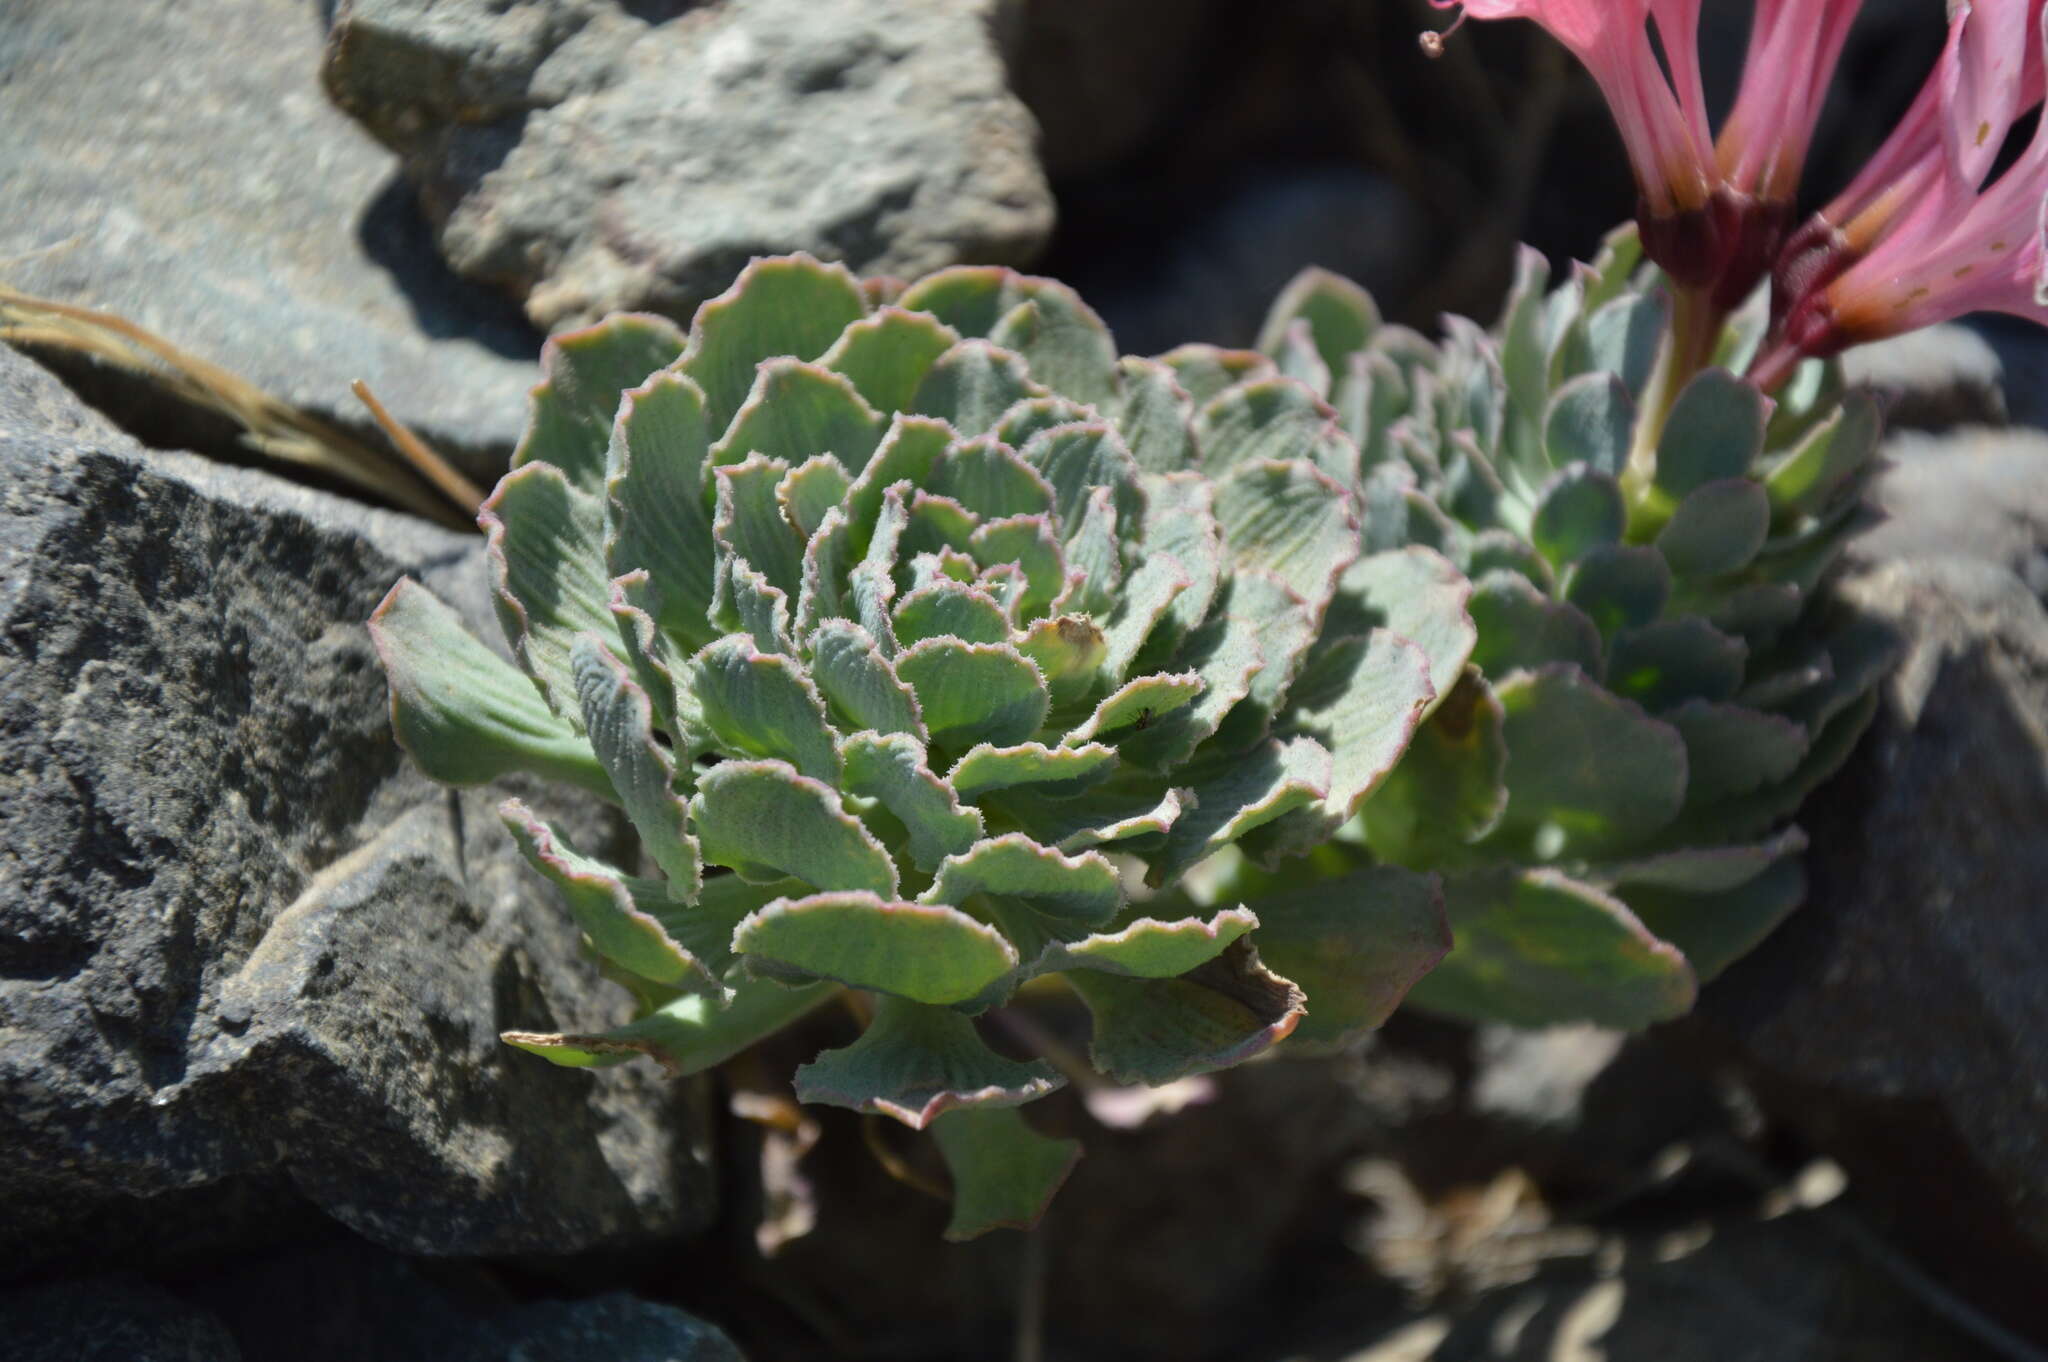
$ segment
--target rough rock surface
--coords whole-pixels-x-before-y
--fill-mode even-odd
[[[751,256],[801,248],[867,273],[909,276],[961,261],[1016,264],[1036,252],[1052,226],[1052,202],[1033,152],[1034,121],[1009,90],[996,28],[1009,16],[1003,0],[726,0],[711,6],[676,0],[544,0],[510,7],[488,0],[345,0],[336,13],[323,74],[333,98],[400,153],[455,271],[511,291],[536,324],[552,329],[628,308],[686,317],[698,302],[723,290]]]
[[[362,1243],[331,1240],[228,1263],[201,1279],[175,1279],[168,1285],[104,1276],[0,1293],[0,1337],[7,1338],[9,1362],[479,1362],[583,1362],[741,1362],[740,1354],[722,1332],[678,1310],[615,1292],[584,1299],[518,1303],[486,1272],[464,1266],[430,1273]]]
[[[8,0],[0,9],[0,139],[0,279],[27,293],[115,311],[287,401],[362,430],[370,423],[347,385],[363,378],[398,416],[481,479],[502,465],[521,429],[524,390],[535,381],[539,339],[505,300],[448,272],[396,173],[395,159],[322,98],[317,76],[322,31],[317,6],[304,0]]]
[[[499,1044],[498,1031],[616,1023],[622,999],[583,959],[567,916],[515,855],[491,811],[502,791],[444,792],[411,771],[389,736],[384,683],[361,623],[393,580],[410,570],[479,618],[484,610],[480,541],[191,456],[146,452],[79,405],[40,368],[0,346],[0,1149],[0,1274],[79,1256],[155,1258],[279,1227],[308,1202],[379,1242],[425,1254],[566,1252],[691,1231],[710,1215],[711,1188],[689,1094],[645,1066],[570,1075]],[[622,826],[607,811],[552,806],[596,847]]]
[[[1899,1200],[1925,1249],[1992,1260],[1985,1279],[1997,1275],[2004,1234],[2028,1234],[2038,1254],[2048,1243],[2048,913],[2048,609],[2048,438],[2037,432],[1963,431],[1948,436],[1900,438],[1877,494],[1891,520],[1856,543],[1841,593],[1852,606],[1895,624],[1907,647],[1872,731],[1841,776],[1809,803],[1813,893],[1775,938],[1705,995],[1705,1016],[1731,1034],[1759,1071],[1785,1084],[1775,1106],[1828,1141],[1829,1151]],[[2011,1266],[2032,1299],[2036,1327],[2048,1327],[2036,1259]]]

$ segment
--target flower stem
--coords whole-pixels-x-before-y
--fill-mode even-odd
[[[1628,465],[1620,477],[1631,509],[1632,530],[1640,512],[1654,512],[1657,447],[1680,394],[1697,374],[1710,365],[1727,321],[1727,311],[1714,304],[1708,288],[1674,286],[1671,324],[1650,379],[1644,391]],[[1660,524],[1664,514],[1652,516]]]

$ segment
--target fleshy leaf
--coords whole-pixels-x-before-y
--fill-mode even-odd
[[[1040,433],[1059,427],[1099,422],[1102,416],[1094,407],[1057,395],[1024,399],[1005,412],[992,431],[994,440],[1018,450]]]
[[[1502,678],[1515,670],[1568,662],[1590,673],[1598,671],[1601,650],[1599,633],[1591,621],[1573,605],[1547,597],[1525,578],[1507,570],[1495,570],[1475,582],[1469,609],[1478,635],[1470,660],[1491,678]]]
[[[1143,916],[1112,932],[1095,932],[1075,942],[1053,942],[1031,968],[1034,974],[1084,969],[1132,978],[1163,979],[1182,975],[1217,957],[1230,945],[1260,925],[1260,919],[1242,907],[1223,910],[1208,918],[1194,917],[1168,922]]]
[[[1122,681],[1156,626],[1174,604],[1177,598],[1192,585],[1192,577],[1179,560],[1167,552],[1154,550],[1126,582],[1105,631],[1105,651],[1101,665],[1103,677],[1112,684]]]
[[[667,655],[667,649],[655,623],[653,590],[645,570],[636,570],[613,579],[608,607],[617,625],[624,660],[652,705],[655,723],[669,734],[677,760],[686,766],[708,743],[693,699],[679,696]],[[678,772],[678,779],[686,784],[693,778],[687,770]]]
[[[1024,461],[1041,473],[1054,491],[1057,520],[1070,538],[1083,521],[1092,495],[1107,488],[1119,523],[1135,524],[1143,511],[1144,497],[1139,489],[1137,464],[1115,429],[1102,421],[1053,428],[1032,437],[1019,452]]]
[[[1135,461],[1143,472],[1168,474],[1192,467],[1198,455],[1190,433],[1194,404],[1188,392],[1176,381],[1174,370],[1156,360],[1128,357],[1120,361],[1120,391],[1117,426],[1124,432]]]
[[[606,559],[613,576],[646,569],[657,606],[655,616],[661,628],[685,650],[700,647],[716,635],[706,619],[713,593],[711,490],[706,471],[710,438],[703,396],[693,381],[678,373],[661,372],[624,394],[610,438],[606,467],[607,515]]]
[[[898,888],[896,869],[882,846],[844,807],[832,787],[800,775],[794,768],[780,761],[726,761],[703,774],[690,806],[706,861],[726,865],[756,884],[790,876],[827,892],[865,890],[893,900]]]
[[[1068,569],[1068,585],[1052,607],[1059,611],[1076,611],[1088,615],[1105,613],[1114,605],[1123,581],[1123,559],[1119,544],[1119,521],[1110,489],[1098,486],[1090,494],[1078,528],[1073,528],[1062,546]]]
[[[1281,738],[1309,737],[1320,743],[1332,756],[1331,774],[1327,794],[1317,803],[1268,826],[1259,838],[1262,854],[1309,849],[1347,822],[1396,765],[1435,695],[1426,658],[1418,647],[1384,629],[1370,635],[1332,640],[1313,655],[1290,694],[1290,706],[1278,730]]]
[[[1250,945],[1239,940],[1217,958],[1184,975],[1167,979],[1129,979],[1093,971],[1078,971],[1066,977],[1090,1008],[1095,1022],[1090,1054],[1096,1067],[1116,1082],[1155,1085],[1234,1065],[1266,1049],[1292,1033],[1305,1014],[1302,990],[1263,967]]]
[[[1616,479],[1585,464],[1566,466],[1553,476],[1540,491],[1530,530],[1531,540],[1552,563],[1562,566],[1582,557],[1589,552],[1621,543],[1627,515],[1620,486]]]
[[[874,1018],[860,1038],[850,1046],[825,1052],[795,1073],[798,1100],[882,1113],[920,1130],[944,1112],[966,1107],[1023,1105],[1063,1086],[1064,1080],[1042,1061],[1020,1064],[997,1055],[981,1040],[970,1018],[952,1009],[910,1002],[885,994],[877,997]]]
[[[1679,394],[1657,446],[1655,486],[1675,504],[1708,484],[1746,476],[1763,448],[1767,401],[1756,388],[1723,369],[1707,369],[1696,375]]]
[[[843,508],[852,479],[836,457],[825,454],[814,457],[791,469],[778,486],[776,497],[785,517],[800,536],[808,540],[821,526],[829,510]]]
[[[1317,267],[1309,267],[1296,276],[1276,298],[1261,330],[1258,348],[1270,355],[1275,353],[1291,323],[1307,321],[1320,355],[1331,370],[1340,372],[1348,355],[1365,348],[1381,325],[1380,313],[1370,294],[1350,279]]]
[[[1427,658],[1431,685],[1439,701],[1450,693],[1474,651],[1478,636],[1469,611],[1473,586],[1446,558],[1428,548],[1413,547],[1363,556],[1346,569],[1324,627],[1326,636],[1367,633],[1381,627],[1419,647]]]
[[[825,512],[822,522],[806,544],[801,568],[797,610],[794,625],[797,638],[807,644],[826,620],[847,618],[847,597],[851,584],[851,526],[842,507],[835,507]]]
[[[701,306],[695,316],[687,352],[677,367],[695,380],[705,393],[712,427],[722,431],[731,423],[753,385],[757,366],[764,360],[786,356],[802,361],[814,360],[835,344],[846,329],[866,316],[867,304],[857,280],[843,265],[822,263],[806,254],[753,260],[725,293]]]
[[[544,344],[541,357],[543,380],[533,391],[529,422],[510,464],[515,469],[534,463],[548,463],[562,470],[572,484],[587,493],[598,493],[605,475],[606,455],[623,391],[640,385],[682,353],[685,338],[667,319],[644,314],[620,314],[592,326],[559,334]]]
[[[690,690],[699,703],[705,724],[727,751],[789,761],[806,775],[832,784],[840,775],[836,736],[826,720],[824,700],[800,665],[786,655],[761,652],[745,635],[731,635],[705,648],[689,664]]]
[[[1358,557],[1358,522],[1349,497],[1333,482],[1305,462],[1251,462],[1234,469],[1218,486],[1216,515],[1240,572],[1247,568],[1268,571],[1308,604],[1312,617],[1319,619],[1345,569]]]
[[[893,608],[894,631],[900,645],[906,647],[930,638],[952,638],[962,642],[990,644],[1007,641],[1010,634],[1007,614],[992,596],[978,588],[949,580],[938,580],[906,594]]]
[[[655,1058],[672,1076],[686,1076],[710,1069],[801,1018],[840,992],[839,986],[825,982],[796,990],[768,981],[740,981],[732,1000],[723,1009],[704,995],[686,994],[633,1022],[607,1032],[591,1034],[503,1032],[500,1040],[561,1066],[575,1068],[604,1067],[638,1057]]]
[[[1381,857],[1399,864],[1427,866],[1456,859],[1470,843],[1487,834],[1497,823],[1507,804],[1505,713],[1497,697],[1476,671],[1468,671],[1455,684],[1448,699],[1438,705],[1412,739],[1405,755],[1362,810],[1368,845]]]
[[[1083,1152],[1079,1140],[1050,1138],[1033,1131],[1014,1108],[981,1106],[948,1111],[935,1119],[929,1127],[951,1174],[953,1185],[952,1214],[944,1236],[953,1242],[967,1241],[996,1228],[1031,1229],[1067,1178]]]
[[[1142,839],[1155,846],[1178,819],[1186,806],[1179,790],[1143,790],[1128,796],[1113,788],[1109,792],[1061,799],[1041,798],[1028,791],[1002,800],[1004,811],[1022,823],[1034,839],[1067,853]]]
[[[688,904],[696,898],[703,872],[696,842],[687,829],[687,807],[675,791],[675,765],[668,748],[655,739],[652,705],[645,690],[633,680],[624,664],[592,634],[578,639],[572,657],[581,711],[589,738],[642,842],[668,881],[671,895]]]
[[[1081,745],[1128,728],[1145,729],[1152,722],[1188,705],[1202,692],[1204,681],[1198,672],[1159,674],[1138,678],[1126,683],[1101,701],[1087,720],[1069,732],[1061,741],[1067,746]]]
[[[1019,355],[981,340],[962,340],[934,363],[919,386],[910,408],[912,412],[946,419],[962,436],[970,438],[983,434],[1015,403],[1029,397],[1046,395],[1046,389],[1032,381],[1026,363]]]
[[[1156,886],[1170,883],[1194,864],[1253,829],[1292,810],[1324,799],[1331,791],[1332,754],[1312,739],[1296,738],[1286,742],[1270,740],[1243,756],[1214,761],[1195,771],[1175,772],[1191,791],[1190,805],[1169,831],[1166,845],[1152,860],[1147,882]]]
[[[1452,943],[1438,878],[1388,866],[1359,865],[1345,873],[1316,872],[1283,878],[1255,875],[1230,887],[1258,916],[1259,926],[1252,939],[1266,965],[1294,982],[1306,995],[1307,1015],[1294,1034],[1294,1044],[1340,1045],[1383,1024],[1417,981],[1442,959]]]
[[[960,904],[977,894],[995,894],[1025,902],[1041,913],[1092,925],[1109,919],[1123,903],[1122,887],[1114,867],[1097,853],[1068,856],[1014,833],[982,841],[966,852],[948,858],[920,902]]]
[[[587,740],[564,718],[551,711],[531,681],[470,634],[456,613],[411,578],[403,578],[392,588],[369,621],[369,630],[390,684],[392,727],[399,743],[430,779],[453,785],[480,785],[512,771],[527,771],[568,782],[611,801],[618,798]]]
[[[783,461],[752,454],[740,463],[715,469],[716,511],[713,522],[714,540],[728,553],[743,559],[779,591],[792,598],[799,592],[804,541],[781,513],[775,492],[789,468]],[[714,590],[714,615],[722,602]],[[722,585],[714,575],[714,588]]]
[[[976,560],[986,566],[1014,562],[1023,574],[1024,588],[1010,606],[1012,617],[1021,621],[1038,620],[1066,586],[1065,560],[1048,518],[1034,515],[987,520],[974,531],[969,546]]]
[[[932,872],[948,857],[965,853],[983,836],[983,821],[977,810],[962,807],[955,791],[928,768],[923,746],[905,733],[883,735],[866,731],[849,736],[841,745],[845,789],[853,794],[879,800],[907,830],[912,861],[921,869]]]
[[[1100,628],[1084,615],[1072,614],[1041,619],[1017,637],[1015,648],[1037,667],[1047,686],[1051,711],[1060,712],[1081,700],[1094,688],[1107,652],[1107,641]]]
[[[1424,1008],[1466,1018],[1524,1026],[1547,1026],[1577,1020],[1630,1031],[1686,1013],[1695,1001],[1697,982],[1680,949],[1652,935],[1620,899],[1550,869],[1451,876],[1445,883],[1445,905],[1457,945],[1440,965],[1415,985],[1409,998]]]
[[[867,892],[840,892],[777,900],[743,920],[734,931],[733,945],[757,975],[803,982],[819,977],[921,1003],[947,1005],[970,1000],[1017,965],[1017,954],[998,932],[952,907],[888,901]]]
[[[821,366],[782,357],[761,362],[748,396],[727,431],[710,452],[714,466],[736,464],[756,453],[796,466],[820,455],[834,455],[845,468],[857,472],[863,469],[883,434],[883,420],[846,378]]]
[[[1737,478],[1701,485],[1680,502],[1655,542],[1676,576],[1707,577],[1733,572],[1750,563],[1766,542],[1771,514],[1765,487],[1749,478]]]
[[[1106,403],[1115,393],[1117,351],[1109,331],[1097,315],[1068,287],[1051,280],[1017,278],[1026,297],[1011,308],[989,334],[990,341],[1023,354],[1036,378],[1058,392],[1083,403]]]
[[[1622,629],[1646,625],[1658,618],[1672,592],[1671,570],[1660,552],[1647,546],[1625,545],[1593,550],[1573,564],[1565,582],[1564,598],[1592,621],[1603,638],[1609,638]]]
[[[1107,777],[1116,767],[1116,750],[1103,744],[1051,747],[1030,743],[1006,747],[979,744],[960,758],[945,779],[962,800],[977,801],[992,793],[1022,786],[1054,786],[1053,793],[1068,793]]]
[[[1617,476],[1627,464],[1637,416],[1634,400],[1620,377],[1612,373],[1588,373],[1561,386],[1551,398],[1544,420],[1545,453],[1553,467],[1562,468],[1581,462],[1602,473]]]
[[[554,826],[542,821],[522,802],[513,798],[500,806],[500,817],[530,864],[560,892],[575,920],[599,954],[640,977],[665,986],[717,991],[719,985],[702,964],[669,935],[655,915],[641,903],[665,898],[658,883],[630,880],[621,872],[579,854]]]
[[[928,490],[951,498],[976,515],[987,519],[1043,515],[1054,507],[1054,491],[1041,475],[1008,444],[986,436],[953,446],[934,468]]]
[[[1204,472],[1217,479],[1237,467],[1258,462],[1299,460],[1312,464],[1342,487],[1355,483],[1359,469],[1359,450],[1338,424],[1337,413],[1298,380],[1278,377],[1229,389],[1204,404],[1195,420],[1194,433]]]
[[[1790,777],[1804,756],[1809,744],[1807,729],[1790,719],[1737,705],[1695,700],[1675,707],[1660,717],[1679,732],[1688,750],[1688,804],[1703,804],[1746,794]]]
[[[1246,698],[1227,713],[1213,743],[1221,751],[1240,751],[1262,740],[1318,633],[1317,620],[1299,596],[1270,574],[1254,570],[1240,570],[1234,577],[1222,607],[1228,614],[1250,621],[1255,628],[1262,665],[1251,677]]]
[[[575,684],[568,656],[576,635],[588,631],[608,640],[617,639],[616,625],[606,607],[610,592],[602,543],[603,511],[597,498],[574,487],[556,466],[531,462],[502,479],[478,515],[486,534],[496,612],[516,659],[539,686],[550,707],[560,714],[576,713]]]
[[[1866,465],[1873,455],[1882,432],[1882,411],[1874,397],[1859,390],[1846,396],[1839,410],[1809,433],[1766,477],[1766,489],[1775,513],[1781,521],[1818,511],[1856,470]]]
[[[1172,372],[1178,384],[1197,405],[1205,403],[1225,389],[1241,382],[1259,381],[1278,375],[1270,359],[1256,351],[1223,349],[1210,344],[1194,343],[1181,346],[1157,358]]]
[[[909,407],[922,380],[939,357],[960,340],[959,335],[932,316],[887,305],[847,328],[818,361],[823,367],[844,375],[871,407],[880,412],[897,412]]]
[[[898,674],[915,692],[933,747],[956,752],[984,742],[1000,745],[1018,743],[1030,738],[1044,721],[1048,705],[1048,692],[1037,668],[1014,648],[1006,644],[971,644],[949,639],[927,639],[903,651],[894,662]]]
[[[910,416],[898,413],[866,467],[860,471],[846,499],[847,514],[855,535],[853,543],[856,552],[866,553],[871,529],[882,510],[887,490],[901,483],[922,486],[930,479],[932,470],[956,437],[949,424],[933,418]]]
[[[849,620],[826,620],[811,638],[811,675],[834,713],[850,728],[905,734],[923,741],[924,729],[914,693],[898,676],[866,630]]]
[[[1496,687],[1506,715],[1508,806],[1492,839],[1523,847],[1543,861],[1567,856],[1596,856],[1638,844],[1672,820],[1682,804],[1686,785],[1685,749],[1677,731],[1606,691],[1573,666],[1555,666],[1508,677]]]
[[[1624,886],[1619,892],[1646,927],[1682,950],[1701,982],[1710,981],[1761,942],[1805,899],[1807,884],[1804,868],[1796,857],[1781,859],[1741,885],[1708,893],[1692,893],[1664,887]]]
[[[1748,648],[1739,640],[1721,633],[1695,615],[1676,619],[1660,620],[1639,628],[1620,631],[1613,639],[1606,679],[1611,690],[1657,712],[1690,700],[1725,701],[1732,698],[1741,685]]]
[[[1212,615],[1178,653],[1173,664],[1195,673],[1203,687],[1192,703],[1162,715],[1152,715],[1143,731],[1128,730],[1117,740],[1124,760],[1150,769],[1168,769],[1186,761],[1200,744],[1216,733],[1226,716],[1249,694],[1255,679],[1265,664],[1257,621],[1232,611]]]

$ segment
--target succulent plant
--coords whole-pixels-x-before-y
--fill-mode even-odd
[[[1363,454],[1358,490],[1369,549],[1422,544],[1470,575],[1477,637],[1470,668],[1434,709],[1394,776],[1368,799],[1343,848],[1265,875],[1246,868],[1221,886],[1262,915],[1295,898],[1341,892],[1332,878],[1371,861],[1442,873],[1456,948],[1413,992],[1419,1005],[1525,1026],[1580,1019],[1632,1028],[1687,1011],[1698,986],[1756,944],[1804,897],[1803,834],[1788,822],[1806,793],[1838,767],[1872,715],[1891,640],[1879,629],[1816,608],[1814,587],[1858,520],[1881,426],[1874,400],[1844,387],[1833,364],[1808,360],[1773,402],[1735,376],[1768,327],[1762,295],[1721,332],[1713,364],[1681,383],[1669,361],[1669,294],[1627,227],[1554,291],[1542,256],[1525,250],[1503,317],[1491,331],[1453,317],[1440,344],[1379,321],[1369,296],[1348,280],[1311,270],[1277,300],[1256,356],[1237,360],[1250,383],[1347,433]],[[1254,854],[1288,850],[1284,820],[1245,839]]]
[[[373,619],[400,741],[430,777],[459,785],[533,771],[620,806],[639,833],[645,865],[597,861],[515,799],[502,817],[531,864],[559,890],[598,958],[637,998],[638,1019],[603,1035],[507,1035],[512,1044],[572,1067],[650,1055],[684,1074],[713,1065],[846,989],[868,999],[865,1033],[797,1071],[798,1097],[929,1125],[955,1180],[954,1236],[1031,1220],[1066,1174],[1077,1147],[1036,1133],[1014,1110],[1065,1081],[1047,1062],[992,1049],[976,1019],[1043,977],[1062,976],[1093,1013],[1092,1063],[1116,1082],[1158,1083],[1243,1060],[1296,1031],[1330,1041],[1378,1025],[1450,944],[1433,880],[1396,867],[1368,871],[1343,899],[1154,916],[1181,876],[1262,828],[1304,845],[1344,827],[1387,774],[1474,646],[1463,579],[1437,554],[1404,548],[1362,557],[1358,449],[1245,378],[1243,355],[1194,345],[1155,360],[1118,357],[1107,328],[1064,286],[995,269],[951,269],[905,287],[798,256],[757,261],[684,332],[657,317],[621,316],[549,342],[526,436],[482,514],[509,664],[416,582],[396,586]]]

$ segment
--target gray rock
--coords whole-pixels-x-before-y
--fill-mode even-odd
[[[2048,440],[2037,434],[1962,432],[1944,441],[1905,439],[1877,494],[1892,519],[1857,545],[1839,593],[1850,606],[1893,624],[1907,645],[1874,727],[1845,772],[1811,801],[1801,819],[1813,836],[1811,900],[1774,938],[1706,994],[1704,1008],[1760,1073],[1778,1082],[1782,1114],[1833,1142],[1824,1146],[1919,1219],[1918,1242],[1999,1245],[2019,1234],[2048,1250],[2048,916],[2048,675],[2048,610],[2043,610],[2041,565],[2048,546]]]
[[[911,276],[956,262],[1020,263],[1037,251],[1052,227],[1052,201],[1033,153],[1034,122],[1008,88],[995,28],[1009,13],[1003,0],[732,0],[701,7],[674,0],[546,0],[511,7],[485,0],[347,0],[338,9],[323,72],[334,100],[400,153],[451,264],[463,276],[496,284],[521,300],[534,323],[552,329],[628,308],[686,317],[698,302],[723,290],[751,256],[801,248],[870,273]]]
[[[572,1075],[498,1044],[498,1031],[617,1024],[624,1001],[583,959],[569,918],[513,853],[491,810],[505,791],[444,792],[410,770],[389,735],[384,683],[361,623],[393,580],[410,571],[481,619],[484,578],[478,541],[194,456],[147,452],[79,408],[43,370],[0,347],[0,965],[0,1261],[10,1273],[77,1256],[172,1254],[279,1228],[308,1202],[376,1240],[423,1254],[566,1252],[688,1232],[706,1221],[712,1194],[692,1094],[641,1066]],[[551,800],[552,810],[594,847],[613,847],[623,825],[607,811]]]
[[[305,0],[219,0],[199,7],[170,0],[8,0],[0,9],[0,173],[10,207],[0,215],[0,279],[28,293],[115,311],[285,400],[363,432],[371,423],[347,385],[363,378],[399,418],[486,483],[501,468],[521,428],[540,342],[514,307],[447,271],[397,174],[394,159],[324,100],[316,78],[322,34],[316,7]]]
[[[1845,352],[1842,358],[1843,373],[1849,382],[1874,388],[1885,400],[1887,426],[1892,430],[1947,430],[1960,425],[2004,425],[2008,419],[2004,365],[1997,350],[1978,332],[1960,325],[1949,324],[1931,327]]]

